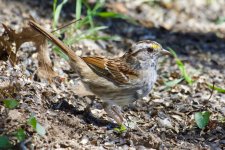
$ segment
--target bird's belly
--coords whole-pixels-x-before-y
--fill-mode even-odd
[[[135,91],[136,100],[137,99],[138,99],[142,98],[147,95],[148,95],[151,90],[153,86],[153,83],[149,83],[147,84],[143,86],[141,86],[143,87]]]
[[[111,88],[102,86],[103,87],[99,86],[89,85],[89,89],[100,98],[105,101],[110,101],[115,103],[118,105],[122,106],[127,105],[137,100],[142,98],[148,94],[152,88],[153,83],[151,82],[148,83],[143,85],[134,85],[127,87],[126,86],[122,87]]]
[[[121,106],[127,105],[137,100],[142,98],[147,95],[148,95],[152,88],[152,86],[146,85],[143,86],[139,88],[135,87],[137,88],[127,90],[123,90],[122,92],[117,95],[119,96],[114,97],[113,102],[115,99],[115,103]]]
[[[146,70],[146,71],[142,73],[144,77],[138,80],[132,81],[131,84],[127,84],[122,86],[113,84],[113,83],[103,78],[98,78],[93,82],[83,81],[83,82],[89,90],[104,101],[111,101],[121,106],[130,104],[136,100],[140,99],[147,95],[151,90],[156,79],[156,72],[151,70]],[[149,78],[143,78],[146,77],[146,76]]]

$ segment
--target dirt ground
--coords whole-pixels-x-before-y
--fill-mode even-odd
[[[166,87],[165,82],[180,78],[181,74],[172,55],[159,59],[158,74],[158,80],[149,96],[135,102],[131,106],[124,108],[124,114],[129,124],[128,132],[118,133],[112,129],[117,125],[106,114],[101,105],[101,100],[87,92],[80,83],[78,75],[71,70],[67,62],[51,51],[51,57],[55,70],[66,80],[62,81],[55,80],[51,83],[39,78],[36,73],[37,67],[37,53],[33,45],[29,43],[23,45],[18,53],[19,63],[15,68],[7,61],[0,61],[0,99],[13,98],[19,100],[19,106],[15,109],[9,110],[0,103],[0,135],[8,135],[20,127],[26,131],[27,137],[23,147],[29,149],[180,149],[190,150],[199,149],[207,149],[220,150],[225,149],[225,122],[220,119],[225,117],[225,94],[214,91],[210,99],[211,90],[206,83],[214,84],[225,89],[225,22],[217,23],[218,18],[225,17],[225,0],[191,0],[159,1],[155,3],[147,3],[143,1],[118,1],[107,1],[106,10],[125,14],[137,20],[138,24],[136,25],[120,19],[97,19],[98,24],[110,27],[100,33],[108,35],[116,35],[122,38],[118,41],[108,41],[100,40],[95,42],[87,39],[73,45],[77,54],[88,55],[103,55],[111,57],[120,55],[134,42],[147,39],[158,41],[166,48],[170,47],[176,51],[179,57],[185,64],[187,71],[195,81],[192,86],[183,81],[170,89]],[[0,0],[0,21],[18,31],[23,27],[30,15],[46,28],[50,28],[52,21],[52,1],[24,0]],[[194,121],[194,112],[207,111],[211,112],[210,123],[204,130],[199,129]],[[37,134],[25,121],[34,113],[38,121],[46,129],[46,135],[43,137]],[[67,22],[73,19],[74,11],[73,1],[69,1],[63,9],[60,23]],[[20,143],[15,146],[15,149],[22,149]],[[4,31],[0,25],[0,33]],[[137,130],[136,125],[143,131]],[[90,106],[90,111],[86,108]]]

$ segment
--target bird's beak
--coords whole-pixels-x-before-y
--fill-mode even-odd
[[[168,50],[162,49],[160,52],[161,54],[166,55],[172,55]]]

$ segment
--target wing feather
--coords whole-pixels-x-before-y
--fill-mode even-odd
[[[84,57],[82,58],[87,64],[92,65],[93,65],[100,68],[105,68],[105,63],[104,58],[98,57]]]
[[[99,57],[83,57],[82,59],[88,64],[93,71],[99,75],[105,78],[111,80],[109,81],[115,82],[118,84],[125,83],[129,83],[129,80],[132,75],[132,79],[135,76],[137,76],[137,73],[130,69],[129,68],[124,62],[118,59],[107,59]]]

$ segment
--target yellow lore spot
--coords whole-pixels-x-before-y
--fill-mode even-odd
[[[159,49],[161,47],[157,44],[151,44],[151,47],[154,49]]]

